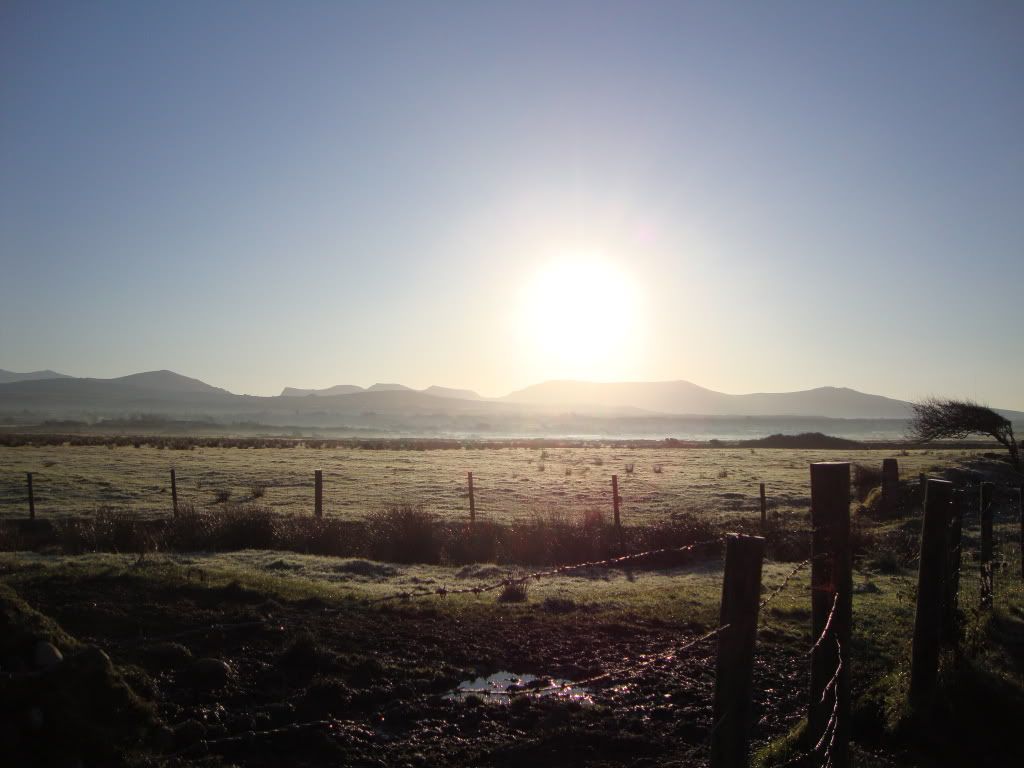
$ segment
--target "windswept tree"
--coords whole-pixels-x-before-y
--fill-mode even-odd
[[[928,442],[941,439],[960,439],[973,435],[988,435],[1006,447],[1015,468],[1020,468],[1018,447],[1014,437],[1012,422],[989,408],[967,400],[929,398],[920,402],[912,404],[914,415],[910,422],[908,438],[917,442]]]

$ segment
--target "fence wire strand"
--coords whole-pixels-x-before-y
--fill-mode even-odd
[[[518,576],[511,576],[483,585],[452,589],[445,586],[430,589],[408,590],[366,600],[367,604],[398,600],[407,600],[435,596],[443,597],[460,594],[483,594],[502,588],[554,576],[563,575],[574,571],[593,568],[612,568],[659,555],[684,553],[705,546],[722,543],[725,538],[716,538],[678,547],[661,548],[638,553],[599,560],[559,566]]]
[[[793,578],[800,572],[810,565],[812,561],[809,557],[793,568],[786,576],[781,584],[759,603],[759,611],[761,611],[786,589]]]

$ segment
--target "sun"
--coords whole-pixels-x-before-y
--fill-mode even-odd
[[[641,309],[636,284],[629,272],[611,260],[597,256],[572,254],[556,257],[543,263],[525,284],[521,330],[538,368],[546,378],[578,378],[605,379],[627,375],[633,358],[632,345],[639,330]]]

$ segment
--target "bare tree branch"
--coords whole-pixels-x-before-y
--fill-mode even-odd
[[[961,439],[975,434],[990,436],[1007,448],[1014,466],[1019,468],[1019,456],[1011,422],[991,409],[968,400],[961,400],[930,398],[912,404],[914,414],[908,427],[908,438],[916,442],[929,442],[940,439]]]

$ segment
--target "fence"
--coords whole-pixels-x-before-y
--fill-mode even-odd
[[[697,638],[673,645],[639,663],[624,665],[571,684],[581,686],[636,673],[639,667],[669,663],[696,645],[717,638],[713,726],[708,739],[714,768],[729,768],[748,764],[752,710],[752,681],[758,622],[764,608],[792,583],[793,576],[809,566],[811,570],[811,625],[814,641],[808,651],[810,672],[807,739],[798,761],[842,768],[848,764],[851,721],[850,680],[853,620],[852,557],[850,532],[851,464],[843,462],[823,462],[810,465],[811,557],[796,566],[776,590],[762,600],[761,578],[765,539],[758,536],[734,534],[682,546],[624,554],[612,558],[555,567],[461,589],[436,588],[401,591],[375,599],[380,601],[407,600],[471,593],[483,594],[520,584],[586,569],[619,567],[643,563],[665,554],[689,552],[726,545],[719,626]],[[958,606],[975,596],[960,587],[973,582],[978,585],[976,600],[981,609],[991,608],[998,579],[1006,569],[993,529],[998,494],[1014,502],[1020,515],[1021,489],[998,489],[990,482],[966,489],[956,489],[950,481],[922,478],[923,513],[909,693],[911,704],[924,705],[936,694],[940,649],[959,643]],[[614,513],[616,528],[622,529],[618,477],[613,474],[605,500]],[[468,521],[472,524],[478,519],[473,473],[466,476]],[[887,505],[899,488],[893,461],[883,469]],[[322,515],[323,472],[314,472],[312,507],[317,515]],[[179,505],[177,472],[169,471],[172,510]],[[28,472],[26,486],[29,515],[34,515],[34,477]],[[759,485],[761,520],[765,521],[765,489]],[[1024,518],[1022,514],[1020,543],[1024,544]],[[976,565],[978,579],[966,577]]]
[[[264,495],[271,489],[288,496],[288,509],[308,512],[323,518],[325,509],[335,517],[356,503],[372,510],[399,503],[418,503],[425,490],[408,491],[390,478],[356,478],[337,471],[331,472],[318,468],[301,474],[292,472],[272,480],[250,482],[241,495],[233,493],[228,478],[218,475],[213,479],[171,467],[147,485],[145,493],[117,490],[118,482],[104,480],[103,489],[113,508],[139,500],[141,519],[177,515],[181,504],[212,507],[228,502],[265,504]],[[677,509],[693,507],[680,492],[632,474],[604,474],[595,470],[585,479],[573,479],[571,492],[557,488],[551,498],[538,502],[546,494],[544,488],[509,489],[506,478],[481,487],[474,482],[474,472],[467,472],[462,480],[454,478],[434,479],[442,489],[439,499],[425,505],[442,519],[464,518],[475,523],[478,509],[490,519],[521,520],[539,513],[573,514],[585,509],[608,513],[621,537],[622,526],[639,522],[634,512],[638,505],[649,505],[656,500]],[[45,471],[26,472],[20,493],[14,478],[7,478],[7,518],[27,514],[34,520],[39,497],[46,499],[44,518],[59,519],[73,515],[60,515],[54,510],[66,501],[75,479]],[[759,509],[762,528],[768,524],[769,499],[764,482],[759,483],[758,496],[732,492],[724,493],[733,513]],[[138,484],[138,477],[118,477],[126,485]],[[633,509],[623,509],[626,487]],[[161,478],[169,478],[166,486],[160,485]],[[651,521],[651,515],[644,514],[643,521]],[[325,506],[325,491],[330,503]]]
[[[760,599],[764,538],[736,534],[679,547],[630,554],[604,560],[563,566],[494,581],[486,585],[453,590],[443,588],[393,593],[378,600],[405,600],[462,593],[483,594],[510,586],[579,570],[637,564],[668,552],[686,552],[726,544],[719,626],[695,639],[668,648],[636,664],[624,665],[587,678],[555,687],[579,687],[635,675],[639,669],[675,660],[697,645],[717,637],[713,725],[708,739],[713,768],[730,768],[748,765],[752,718],[752,681],[758,620],[765,607],[786,589],[801,570],[811,567],[811,618],[813,643],[810,649],[810,688],[805,749],[787,763],[841,767],[848,766],[851,722],[850,679],[853,619],[852,556],[850,536],[850,464],[828,461],[811,465],[812,557],[798,564],[772,593]],[[911,661],[910,704],[924,707],[936,693],[940,650],[959,643],[957,604],[965,541],[963,521],[969,506],[964,488],[955,494],[952,482],[925,478],[918,584]],[[980,606],[991,606],[994,543],[991,535],[994,487],[988,482],[977,488],[980,536],[979,561]],[[888,475],[889,494],[896,494],[899,482]],[[1010,489],[1020,515],[1020,489]]]
[[[36,516],[42,518],[87,517],[103,506],[129,512],[145,520],[169,517],[174,505],[169,469],[175,469],[178,503],[215,509],[221,498],[233,503],[255,503],[273,511],[305,516],[313,512],[313,470],[322,469],[324,518],[358,519],[396,502],[420,505],[443,521],[465,520],[469,505],[466,470],[473,470],[475,507],[479,519],[511,523],[541,514],[571,516],[583,510],[597,510],[612,519],[611,476],[617,476],[622,526],[649,525],[684,512],[725,517],[750,515],[753,520],[804,516],[809,501],[806,480],[807,454],[729,449],[646,449],[574,448],[419,451],[387,450],[198,448],[194,450],[88,446],[72,447],[0,447],[0,519],[27,515],[26,472],[34,473]],[[906,461],[905,472],[933,462],[935,454],[913,453]],[[877,452],[864,451],[842,458],[875,464]],[[762,503],[760,483],[768,480]]]

